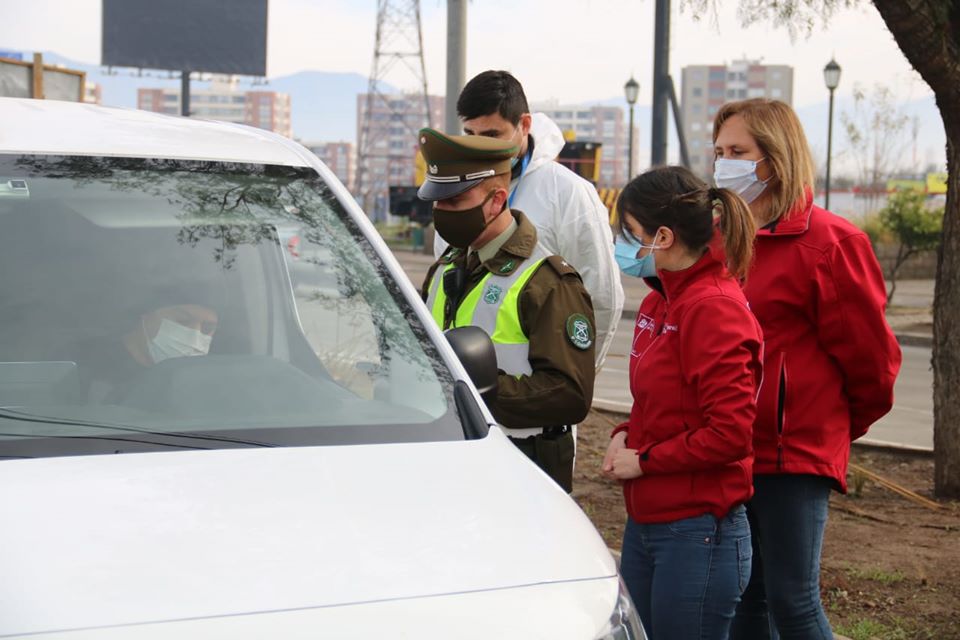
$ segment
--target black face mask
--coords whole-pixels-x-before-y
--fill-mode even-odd
[[[433,212],[433,218],[436,231],[449,245],[456,248],[465,249],[480,236],[487,226],[495,220],[497,215],[488,222],[485,220],[483,208],[496,192],[492,190],[481,203],[474,207],[463,210],[451,210],[434,207]]]

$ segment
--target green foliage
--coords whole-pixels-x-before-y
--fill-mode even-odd
[[[944,211],[943,207],[929,209],[926,205],[926,196],[922,193],[910,190],[897,191],[889,197],[886,205],[879,213],[880,224],[893,235],[898,245],[897,254],[890,275],[890,286],[887,296],[888,305],[892,300],[896,289],[898,272],[904,263],[912,256],[920,252],[936,249],[940,242]]]
[[[878,214],[868,214],[854,221],[859,228],[866,233],[875,249],[880,245],[893,243],[895,239],[892,233],[882,222]]]
[[[799,36],[809,36],[818,24],[826,24],[836,11],[860,5],[860,0],[741,0],[738,6],[738,16],[741,22],[746,25],[764,21],[785,27],[794,41]],[[710,16],[716,21],[716,10],[720,0],[682,0],[681,9],[689,9],[694,19],[700,19],[704,16]]]
[[[885,207],[879,212],[879,220],[883,227],[887,229],[905,249],[911,253],[936,249],[940,242],[944,211],[943,207],[927,208],[925,194],[913,191],[898,191],[890,196]]]

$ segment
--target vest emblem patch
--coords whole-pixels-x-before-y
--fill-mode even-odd
[[[488,304],[494,304],[498,303],[502,295],[502,287],[491,283],[486,289],[483,296],[483,301]]]

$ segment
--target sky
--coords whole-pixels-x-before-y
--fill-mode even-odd
[[[554,100],[566,105],[614,98],[623,94],[622,86],[632,74],[641,84],[639,104],[651,103],[654,0],[471,0],[468,5],[467,78],[489,68],[507,69],[520,79],[531,102]],[[903,102],[930,95],[928,86],[913,72],[871,3],[862,0],[860,7],[837,12],[828,24],[818,24],[811,35],[792,41],[786,29],[763,23],[744,28],[737,14],[737,0],[719,0],[716,18],[698,20],[677,0],[673,1],[670,68],[679,92],[680,68],[693,64],[720,64],[745,57],[794,67],[794,106],[801,107],[826,100],[822,69],[833,55],[843,70],[837,98],[851,95],[855,84],[867,87],[880,83],[890,86]],[[269,0],[267,74],[272,77],[308,70],[371,73],[376,21],[376,0]],[[96,64],[100,62],[100,0],[0,0],[0,49],[52,51],[76,60]],[[429,93],[442,94],[445,88],[446,0],[421,0],[423,42]],[[414,76],[398,67],[385,79],[396,87],[414,89]]]

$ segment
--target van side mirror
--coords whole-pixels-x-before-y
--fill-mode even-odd
[[[474,385],[488,404],[495,400],[499,374],[496,353],[492,341],[486,332],[477,327],[471,326],[453,328],[445,332],[445,336],[459,359]]]

